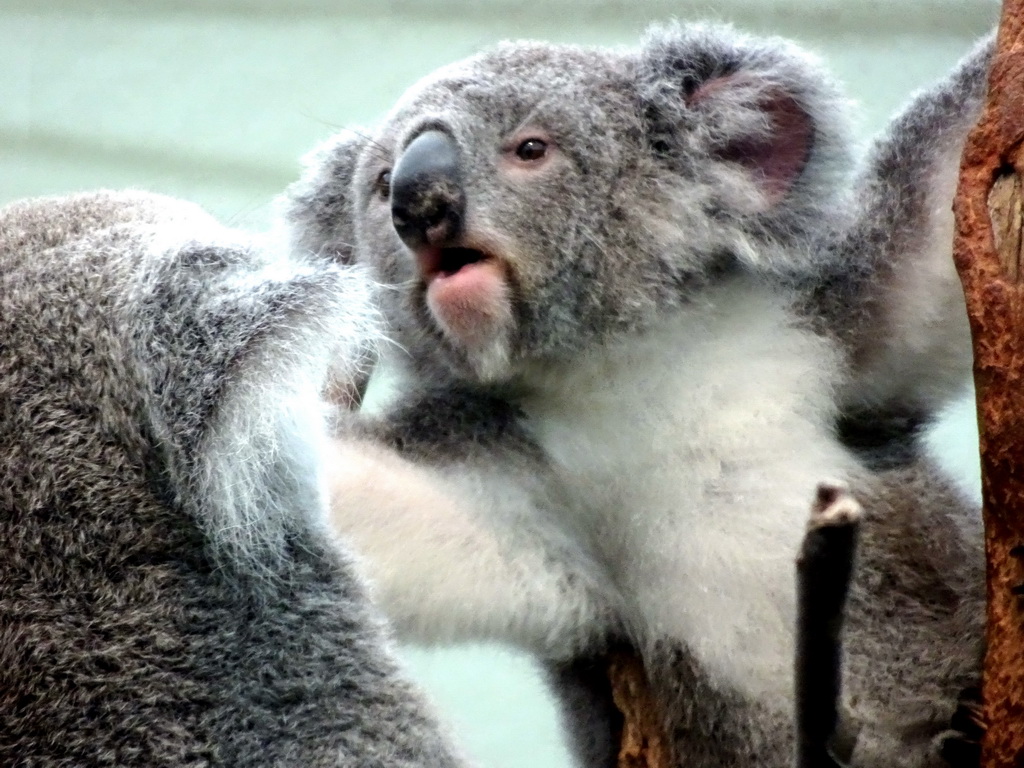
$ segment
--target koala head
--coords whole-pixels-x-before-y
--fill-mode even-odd
[[[652,31],[637,50],[607,50],[524,42],[507,43],[436,72],[407,91],[377,131],[343,134],[314,153],[306,177],[291,188],[286,213],[297,247],[369,264],[383,287],[380,297],[400,342],[420,360],[438,356],[460,376],[493,383],[513,378],[523,363],[572,355],[616,334],[642,329],[661,314],[690,300],[707,283],[741,270],[777,277],[814,269],[810,237],[829,220],[848,165],[844,102],[812,59],[781,40],[753,40],[720,26],[672,26]]]

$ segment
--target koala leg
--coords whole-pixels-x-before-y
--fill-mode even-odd
[[[883,473],[877,482],[866,481],[854,490],[864,507],[854,576],[846,606],[843,643],[844,704],[859,727],[850,762],[855,766],[888,766],[910,768],[948,766],[947,756],[957,755],[957,765],[970,765],[978,729],[961,730],[969,721],[963,715],[964,691],[980,684],[981,661],[984,649],[984,562],[979,520],[964,513],[964,503],[957,489],[941,477],[926,460]]]

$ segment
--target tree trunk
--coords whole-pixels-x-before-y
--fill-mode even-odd
[[[1021,597],[1024,580],[1024,255],[1022,233],[1024,215],[1024,0],[1005,0],[999,32],[998,49],[990,75],[988,101],[980,122],[967,138],[961,168],[960,185],[954,207],[956,226],[954,252],[966,299],[973,340],[979,424],[988,584],[987,649],[984,667],[983,698],[986,733],[982,743],[982,765],[988,768],[1024,766],[1024,605]]]

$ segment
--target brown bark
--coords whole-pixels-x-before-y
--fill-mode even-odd
[[[1024,337],[1024,277],[1021,226],[1024,218],[1024,0],[1005,0],[998,40],[998,51],[990,74],[988,102],[980,121],[967,139],[961,167],[960,186],[954,208],[956,220],[955,259],[964,288],[973,339],[981,448],[988,582],[987,651],[984,666],[984,717],[987,727],[982,746],[982,764],[988,768],[1024,765],[1024,608],[1019,588],[1024,581]]]
[[[623,716],[622,735],[617,768],[672,768],[671,755],[668,741],[665,735],[658,706],[651,691],[641,659],[633,655],[619,652],[609,658],[608,675],[611,682],[614,702]]]

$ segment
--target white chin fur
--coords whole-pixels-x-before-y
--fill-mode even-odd
[[[514,323],[510,301],[507,296],[507,287],[503,286],[502,294],[484,306],[464,307],[455,312],[436,301],[429,291],[427,297],[427,304],[433,318],[447,339],[463,352],[467,362],[479,380],[486,382],[492,382],[508,376],[511,356],[511,333]]]
[[[509,333],[505,328],[501,331],[482,343],[471,345],[460,345],[465,351],[467,360],[477,378],[483,382],[495,382],[507,377],[510,369],[510,352]],[[452,339],[458,343],[458,339]]]

